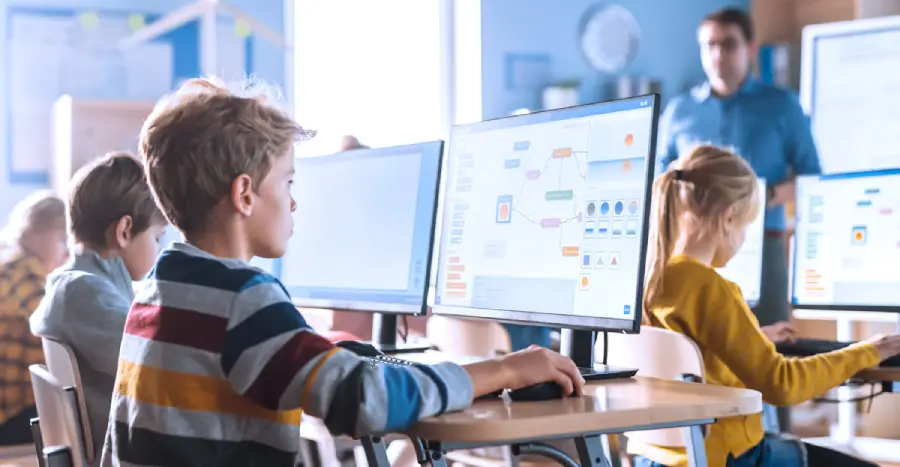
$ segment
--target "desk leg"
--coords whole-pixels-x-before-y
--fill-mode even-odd
[[[391,467],[387,454],[385,446],[381,439],[377,437],[363,437],[361,441],[370,467]]]
[[[504,458],[504,463],[506,467],[520,467],[519,458],[513,451],[513,448],[510,446],[506,446],[503,448]]]
[[[701,424],[683,428],[687,446],[688,463],[690,467],[707,467],[707,462],[703,431]]]
[[[610,463],[611,467],[622,467],[621,456],[621,451],[619,443],[620,439],[618,434],[606,434],[608,435],[602,435],[601,441],[602,439],[605,454]]]
[[[612,467],[604,453],[604,446],[600,435],[590,435],[578,437],[574,439],[580,462],[581,467]]]

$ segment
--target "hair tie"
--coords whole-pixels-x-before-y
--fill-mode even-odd
[[[684,172],[681,170],[677,169],[675,170],[674,171],[674,179],[678,181],[684,180]]]

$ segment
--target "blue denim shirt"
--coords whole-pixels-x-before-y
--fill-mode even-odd
[[[708,83],[696,87],[687,93],[674,97],[667,105],[660,119],[657,159],[663,169],[682,154],[686,154],[696,145],[706,143],[729,148],[748,161],[758,176],[764,178],[770,186],[786,181],[795,175],[816,174],[821,172],[818,156],[811,132],[809,120],[804,114],[797,98],[792,91],[759,82],[749,76],[741,89],[733,95],[723,98],[715,97]],[[765,220],[766,231],[783,231],[786,227],[784,205],[767,210]]]

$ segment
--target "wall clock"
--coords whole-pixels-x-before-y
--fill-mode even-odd
[[[637,22],[629,10],[619,4],[602,4],[591,9],[585,14],[581,30],[581,47],[587,61],[597,71],[609,73],[617,73],[633,62],[636,55],[640,41],[641,31]]]

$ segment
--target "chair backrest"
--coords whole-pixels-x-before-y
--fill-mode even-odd
[[[428,318],[426,325],[426,338],[442,352],[452,356],[471,357],[493,357],[500,353],[508,353],[512,350],[509,336],[505,329],[498,323],[490,321],[458,319],[442,316],[433,315]]]
[[[701,352],[695,342],[681,333],[659,328],[644,326],[637,335],[609,334],[607,363],[614,366],[638,369],[641,376],[672,380],[683,380],[687,376],[696,378],[700,382],[705,382],[705,370]],[[682,429],[667,429],[626,433],[629,439],[655,445],[677,447],[686,446]],[[601,355],[602,337],[598,338],[596,355]]]
[[[29,367],[38,415],[42,442],[45,448],[67,447],[71,454],[73,467],[81,467],[85,465],[84,447],[77,419],[77,407],[72,392],[50,373],[44,365],[33,365]]]
[[[90,423],[84,397],[84,389],[74,352],[69,346],[52,338],[42,337],[42,345],[49,372],[65,387],[75,387],[75,393],[78,421],[81,428],[80,432],[84,440],[86,459],[93,460],[95,455],[93,447],[92,434],[90,428]]]

